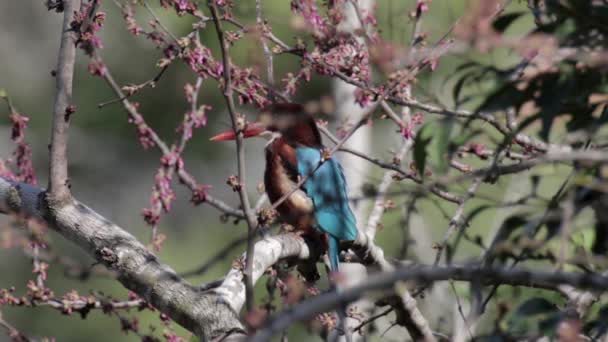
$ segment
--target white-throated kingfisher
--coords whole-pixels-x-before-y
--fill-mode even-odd
[[[334,272],[338,271],[340,241],[351,241],[357,238],[356,220],[349,205],[346,181],[340,164],[333,157],[323,160],[324,149],[320,133],[312,116],[305,112],[302,105],[287,103],[273,105],[267,110],[261,113],[258,122],[247,124],[243,131],[243,138],[262,136],[271,139],[266,146],[266,164],[264,181],[269,200],[273,203],[290,193],[292,194],[277,207],[281,219],[303,233],[312,233],[314,229],[326,234],[328,242],[328,254],[330,262],[330,270]],[[212,141],[234,140],[236,136],[232,129],[212,137]],[[301,188],[295,189],[299,180],[307,175],[308,177]]]

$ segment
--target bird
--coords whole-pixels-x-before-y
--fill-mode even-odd
[[[339,271],[340,242],[356,240],[358,233],[355,216],[350,208],[346,181],[342,167],[335,158],[326,155],[319,130],[312,115],[304,110],[304,106],[296,103],[275,103],[261,112],[256,122],[246,124],[242,132],[244,138],[263,137],[269,140],[265,147],[265,161],[264,184],[270,202],[274,203],[285,196],[290,194],[277,208],[280,219],[304,234],[321,233],[326,237],[330,271],[334,273]],[[229,130],[211,137],[212,141],[233,140],[237,137],[234,130]],[[307,177],[301,187],[297,185],[303,177]]]

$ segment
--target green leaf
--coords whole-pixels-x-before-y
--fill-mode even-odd
[[[528,300],[521,304],[518,308],[515,313],[516,316],[522,316],[527,317],[534,316],[542,314],[551,313],[555,312],[557,308],[553,303],[544,298],[539,297],[535,297]]]
[[[437,172],[443,174],[448,170],[448,162],[449,156],[447,156],[449,149],[450,141],[450,137],[453,124],[453,120],[448,118],[442,119],[439,123],[439,130],[437,133],[436,152],[437,164]]]
[[[4,88],[0,88],[0,98],[7,98],[8,96],[8,94]]]
[[[431,143],[432,137],[429,133],[430,129],[427,123],[419,131],[416,136],[414,142],[413,151],[415,164],[422,180],[424,178],[426,163],[427,155],[428,157],[427,146]]]
[[[538,324],[538,328],[541,333],[546,336],[549,336],[555,333],[559,324],[563,319],[563,315],[558,312],[557,313],[551,314],[548,318],[541,320]]]
[[[495,236],[489,248],[487,256],[485,260],[485,265],[491,265],[494,261],[497,256],[496,249],[500,244],[508,239],[516,229],[525,225],[527,221],[524,217],[516,214],[505,219],[502,224]]]
[[[466,82],[473,73],[474,72],[471,72],[464,75],[458,80],[454,86],[452,93],[452,98],[455,103],[459,103],[460,94]]]
[[[501,16],[494,21],[492,25],[495,30],[499,32],[503,32],[517,19],[524,14],[526,13],[524,12],[515,12],[507,14]]]
[[[481,131],[477,129],[465,130],[464,129],[458,132],[461,134],[455,134],[451,142],[454,147],[459,147],[465,145],[468,141],[482,133]]]
[[[508,324],[508,330],[513,334],[527,334],[536,330],[544,335],[551,335],[555,330],[556,325],[563,318],[557,306],[545,298],[539,297],[535,297],[527,300],[521,304],[510,316]]]
[[[475,219],[475,217],[479,215],[488,209],[491,209],[492,207],[491,205],[483,204],[485,205],[481,205],[473,209],[467,216],[467,222],[470,222]]]

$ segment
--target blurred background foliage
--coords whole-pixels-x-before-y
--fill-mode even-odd
[[[98,104],[113,99],[114,95],[104,82],[87,72],[88,58],[79,52],[74,91],[78,112],[73,116],[69,152],[74,196],[147,242],[151,233],[141,217],[141,208],[146,207],[160,156],[154,149],[146,151],[141,148],[121,106],[113,103],[98,109]],[[0,1],[0,87],[8,91],[17,110],[31,117],[27,138],[34,150],[35,164],[40,184],[46,184],[47,149],[54,85],[51,72],[56,62],[61,16],[47,11],[42,1]],[[521,55],[506,47],[484,51],[468,48],[442,57],[435,71],[420,73],[414,91],[416,97],[449,106],[472,109],[505,108],[505,102],[520,107],[528,99],[505,78],[521,60]],[[179,272],[195,269],[245,233],[245,224],[221,223],[220,213],[204,205],[195,207],[189,202],[190,195],[176,183],[177,200],[173,210],[161,220],[161,232],[169,236],[158,256]],[[488,245],[504,220],[516,212],[512,207],[479,209],[483,205],[518,200],[536,186],[540,200],[528,210],[541,212],[569,170],[568,166],[545,166],[508,178],[500,178],[496,184],[483,184],[479,194],[465,206],[468,213],[477,212],[454,259],[461,260],[482,255],[484,251],[476,242]],[[416,212],[406,230],[401,209],[411,197],[395,196],[396,208],[385,215],[377,239],[388,255],[430,263],[436,252],[430,247],[443,236],[456,205],[431,198],[416,202]],[[239,198],[225,184],[227,176],[236,173],[234,145],[209,143],[207,138],[230,125],[217,81],[206,80],[201,90],[198,102],[211,105],[208,125],[197,132],[185,152],[186,167],[200,183],[211,185],[213,194],[236,206]],[[121,333],[118,319],[95,311],[85,320],[42,307],[34,308],[2,308],[5,318],[23,331],[35,336],[54,336],[59,341],[135,341],[139,337]],[[108,67],[121,85],[142,83],[154,77],[159,69],[155,66],[163,53],[142,37],[135,37],[128,33],[118,7],[109,0],[102,5],[107,17],[101,36],[105,47],[100,51]],[[183,86],[186,82],[195,83],[196,77],[186,65],[174,62],[154,88],[147,88],[133,96],[146,120],[161,136],[170,142],[176,135],[175,129],[188,109]],[[409,14],[415,7],[416,0],[377,0],[376,15],[382,38],[405,47],[411,38],[412,23]],[[436,42],[469,10],[470,0],[432,1],[422,23],[422,31],[428,35],[428,42]],[[51,266],[48,283],[58,296],[73,289],[85,294],[93,290],[124,299],[127,292],[114,280],[93,275],[84,281],[66,278],[62,266]],[[606,91],[604,76],[590,73],[581,79],[575,67],[564,65],[564,72],[555,81],[538,83],[544,93],[560,92],[561,96],[580,97],[583,90],[587,93]],[[1,248],[0,255],[0,288],[16,287],[20,292],[33,277],[31,263],[19,248]],[[292,45],[299,32],[294,28],[294,19],[287,0],[264,0],[264,13],[275,34]],[[506,36],[518,39],[535,29],[535,21],[542,21],[544,13],[531,13],[524,1],[513,1],[504,14],[513,16],[502,24]],[[264,61],[259,40],[253,36],[236,42],[231,54],[239,66],[251,66],[261,74]],[[389,159],[399,139],[393,126],[376,118],[373,123],[373,151],[378,158]],[[544,120],[534,122],[528,129],[557,142],[567,133],[566,121],[554,120],[564,110],[557,109],[539,114]],[[250,193],[257,198],[256,187],[263,173],[262,142],[247,141],[247,169]],[[331,78],[315,76],[299,88],[295,100],[305,102],[332,95]],[[193,20],[161,9],[156,1],[148,1],[163,23],[178,37],[190,31]],[[242,245],[226,254],[204,274],[190,279],[195,284],[220,278],[244,249]],[[586,213],[577,217],[577,228],[572,235],[577,247],[588,250],[593,240],[593,215]],[[537,295],[541,291],[500,288],[491,310],[506,300],[511,306]],[[50,232],[53,249],[85,263],[93,262],[76,248]],[[299,60],[289,54],[275,57],[275,77],[281,80],[287,72],[298,72]],[[0,152],[7,157],[11,150],[7,108],[0,107]],[[255,1],[236,1],[234,13],[243,24],[255,24]],[[540,29],[568,36],[580,25],[575,19],[558,24],[553,21]],[[430,310],[429,317],[435,329],[454,319],[451,307],[444,310]],[[216,33],[210,26],[201,31],[201,41],[219,57]],[[141,316],[134,310],[121,315],[141,317],[140,326],[159,325],[158,315],[146,312]],[[291,341],[308,341],[316,338],[299,325],[290,332]],[[519,316],[543,314],[544,303],[535,298],[534,310],[519,307]],[[431,167],[438,165],[438,139],[434,139],[428,149]],[[138,7],[136,18],[145,29],[152,18],[142,7]],[[378,184],[383,170],[376,168],[367,177],[370,184]],[[395,327],[384,338],[400,342],[403,333]],[[510,329],[528,331],[529,327],[514,317]],[[9,234],[9,221],[1,217],[0,234]],[[454,191],[465,193],[468,183],[453,184]],[[259,281],[258,298],[265,298],[264,282]],[[458,285],[458,294],[465,298],[468,294],[467,287]],[[441,124],[428,115],[426,121],[435,129]],[[473,159],[466,161],[474,166],[484,166],[487,162]],[[454,305],[445,298],[433,298],[442,305]],[[254,115],[253,107],[239,107],[240,111]],[[455,129],[451,134],[454,140],[462,133]],[[326,117],[334,128],[341,123]],[[548,109],[550,104],[539,101],[538,106]],[[579,118],[587,113],[569,112]],[[468,81],[461,81],[469,70]],[[581,124],[599,124],[598,120]],[[596,20],[606,19],[600,13]]]

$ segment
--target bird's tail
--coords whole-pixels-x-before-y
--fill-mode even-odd
[[[340,244],[339,239],[329,235],[329,251],[328,251],[330,262],[330,270],[333,272],[338,272],[339,270],[339,250]]]

